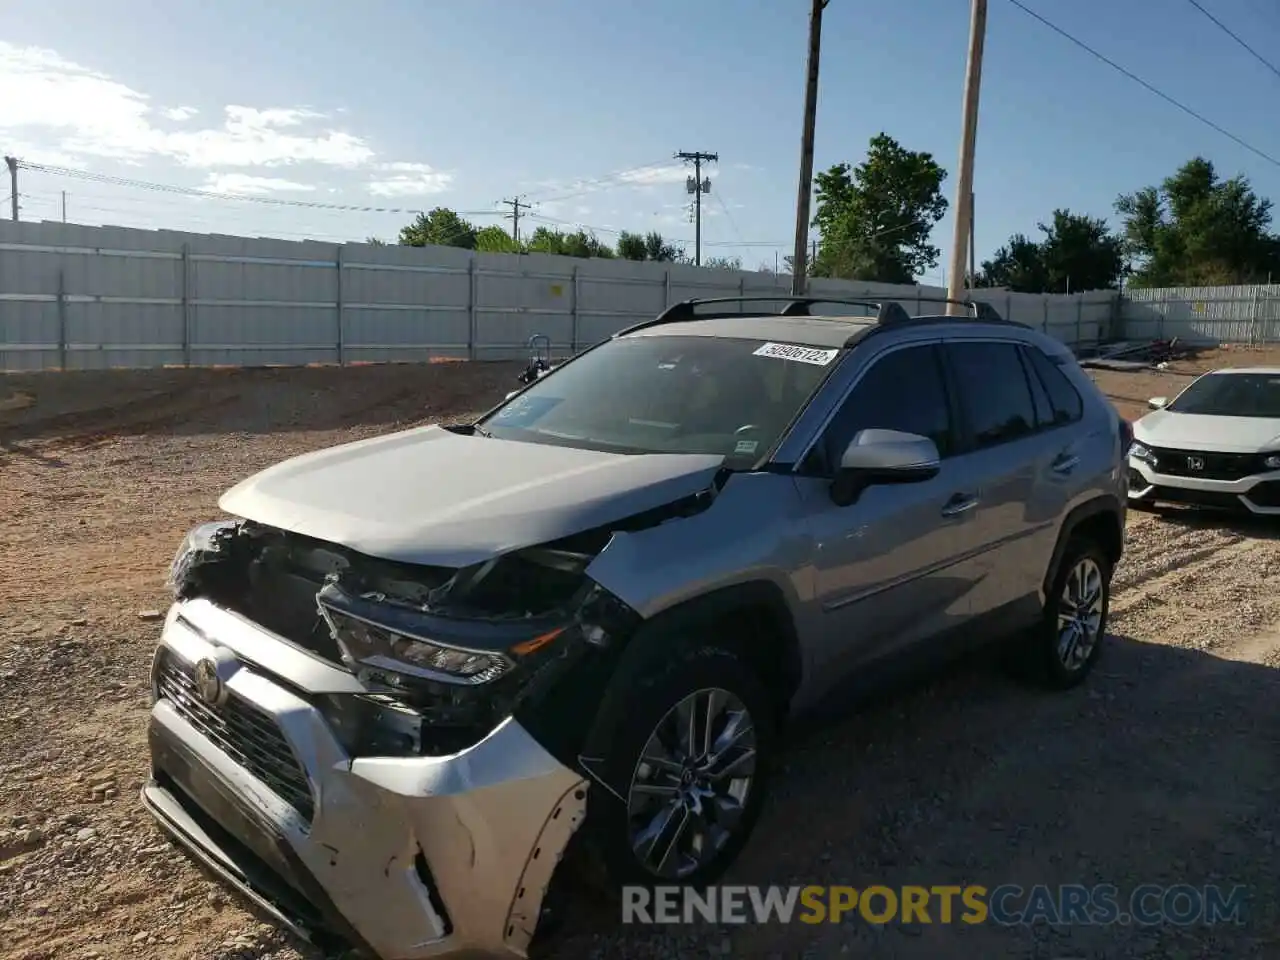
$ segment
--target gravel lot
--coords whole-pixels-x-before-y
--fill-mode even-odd
[[[1275,860],[1280,819],[1277,741],[1280,733],[1280,528],[1174,512],[1131,516],[1125,562],[1117,575],[1110,647],[1091,683],[1067,695],[1047,696],[1023,689],[983,665],[947,675],[791,737],[784,775],[733,880],[750,883],[904,884],[1113,883],[1125,891],[1138,883],[1243,884],[1252,890],[1247,923],[1233,928],[869,927],[862,924],[619,930],[601,908],[586,903],[549,945],[555,957],[798,956],[1082,958],[1086,957],[1245,958],[1280,956]],[[216,495],[238,479],[287,456],[401,426],[478,412],[514,385],[515,365],[459,364],[418,367],[120,372],[0,376],[0,400],[19,391],[36,397],[34,406],[0,413],[0,958],[265,958],[314,960],[312,954],[250,917],[163,841],[136,802],[146,771],[147,672],[165,596],[163,573],[183,531],[217,515]],[[1156,374],[1098,374],[1099,383],[1130,417],[1153,394],[1172,394],[1197,368],[1268,361],[1256,351],[1235,350]]]

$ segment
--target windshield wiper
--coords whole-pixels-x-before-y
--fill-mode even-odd
[[[472,428],[473,435],[477,435],[486,438],[493,438],[492,433],[478,425],[473,425]]]

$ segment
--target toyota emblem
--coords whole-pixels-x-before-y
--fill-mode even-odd
[[[1198,471],[1203,471],[1205,467],[1205,460],[1200,457],[1191,456],[1187,458],[1187,466],[1189,470]]]
[[[214,660],[205,658],[199,661],[194,667],[194,679],[196,691],[202,700],[210,706],[220,706],[226,701],[227,695],[226,687],[219,673],[217,664]]]

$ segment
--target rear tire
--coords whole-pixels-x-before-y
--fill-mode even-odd
[[[1106,636],[1113,565],[1104,547],[1093,539],[1074,537],[1068,541],[1047,596],[1043,618],[1019,650],[1022,672],[1027,678],[1048,689],[1061,690],[1073,688],[1085,680],[1100,657]]]
[[[737,654],[716,645],[693,646],[651,665],[635,682],[625,699],[625,707],[608,740],[609,748],[592,787],[584,831],[614,894],[623,886],[676,885],[702,887],[714,883],[734,861],[751,835],[764,801],[767,777],[776,749],[776,711],[767,687]]]

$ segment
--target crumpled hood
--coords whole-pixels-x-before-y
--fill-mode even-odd
[[[229,514],[343,546],[367,555],[402,562],[458,567],[611,523],[708,488],[724,458],[717,455],[685,454],[626,455],[455,434],[434,424],[326,449],[287,460],[238,483],[220,498],[219,507]]]
[[[1179,413],[1160,410],[1151,413],[1137,421],[1134,426],[1135,439],[1145,444],[1168,448],[1230,453],[1249,453],[1280,449],[1280,421],[1265,418],[1214,416]]]

